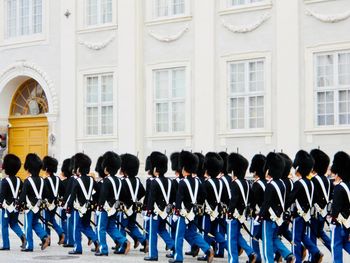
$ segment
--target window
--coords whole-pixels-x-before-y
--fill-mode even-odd
[[[319,54],[315,55],[315,69],[316,75],[315,86],[316,120],[317,126],[325,126],[348,125],[350,124],[350,51],[346,52],[337,52],[325,54]]]
[[[42,0],[6,0],[6,37],[11,38],[15,37],[35,34],[42,33]]]
[[[265,100],[264,95],[265,91],[264,66],[264,59],[257,60],[237,61],[228,63],[229,77],[229,125],[230,129],[249,129],[264,128],[264,102]]]
[[[263,2],[265,0],[228,0],[228,5],[231,6],[238,6],[250,4],[259,2]]]
[[[113,74],[105,74],[103,75],[91,75],[86,77],[86,99],[85,110],[86,118],[85,116],[86,124],[86,135],[113,135]]]
[[[112,22],[112,0],[87,0],[86,11],[86,24],[89,26],[95,26],[110,23]]]
[[[168,17],[183,15],[185,14],[185,0],[153,0],[154,2],[154,16],[155,18]]]
[[[154,88],[155,125],[155,130],[157,133],[168,132],[185,132],[185,109],[186,87],[185,67],[180,67],[176,68],[155,70],[153,70]]]

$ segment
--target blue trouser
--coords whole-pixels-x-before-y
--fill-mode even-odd
[[[154,258],[158,258],[158,251],[157,247],[158,239],[157,235],[158,235],[162,238],[169,249],[173,249],[175,245],[174,242],[169,233],[166,229],[166,223],[163,219],[156,215],[157,216],[151,216],[150,219],[149,240],[149,257]]]
[[[331,248],[333,263],[343,263],[343,248],[349,255],[350,253],[350,229],[347,229],[341,225],[336,225],[338,226],[331,226]]]
[[[141,243],[145,243],[144,242],[146,239],[146,237],[141,233],[139,229],[136,225],[135,223],[137,219],[136,220],[137,214],[135,213],[130,216],[131,217],[127,217],[123,216],[122,219],[122,221],[120,222],[125,233],[125,228],[128,228],[131,238],[135,239],[133,240],[137,240]]]
[[[57,222],[55,218],[56,214],[55,215],[56,209],[55,209],[51,211],[47,210],[44,210],[45,227],[45,231],[46,231],[48,235],[51,235],[51,232],[49,227],[49,223],[51,223],[54,229],[59,236],[63,234],[64,232],[63,230]]]
[[[32,231],[34,230],[37,236],[42,240],[46,237],[48,236],[45,230],[39,222],[39,220],[40,212],[39,212],[35,214],[31,210],[27,210],[25,214],[24,221],[24,228],[27,242],[26,245],[26,249],[33,250],[33,235]]]
[[[262,237],[262,224],[256,223],[254,219],[252,218],[250,222],[250,230],[253,235],[257,240],[256,240],[251,237],[250,238],[250,244],[257,256],[256,262],[261,262],[261,256],[259,244],[259,238],[261,241]]]
[[[103,211],[102,211],[98,217],[98,226],[97,224],[98,229],[97,234],[98,232],[98,238],[100,246],[99,249],[102,254],[108,254],[108,246],[106,240],[106,235],[108,232],[108,235],[112,238],[114,242],[118,242],[121,246],[128,240],[121,233],[118,229],[116,225],[116,220],[115,216],[110,216],[109,218],[107,212]]]
[[[228,246],[227,244],[228,250],[228,262],[231,263],[237,263],[239,262],[238,247],[240,247],[245,251],[248,256],[255,251],[253,251],[253,250],[247,243],[240,232],[241,226],[240,222],[236,219],[231,219],[233,220],[227,220],[227,238]]]
[[[69,215],[66,214],[67,218],[66,227],[67,225],[67,244],[70,245],[74,245],[74,213]]]
[[[171,226],[170,233],[173,240],[175,240],[176,234],[176,227],[177,223],[178,222],[174,221],[173,216],[170,217],[170,222]]]
[[[302,244],[308,249],[309,253],[313,256],[321,251],[319,251],[319,250],[306,234],[306,223],[302,217],[296,217],[293,221],[293,240],[294,246],[292,246],[292,251],[296,258],[296,263],[301,263],[302,261]]]
[[[10,226],[10,227],[20,239],[24,234],[18,223],[18,212],[14,212],[10,213],[4,209],[2,209],[1,218],[1,226],[2,232],[3,248],[10,248],[9,233],[8,227]]]
[[[57,214],[58,213],[60,217],[58,221],[59,226],[60,226],[65,234],[64,244],[67,244],[68,242],[68,237],[67,222],[67,218],[65,210],[63,208],[59,207],[57,210]]]
[[[287,248],[282,242],[278,236],[278,227],[276,223],[272,221],[268,220],[264,220],[262,223],[262,234],[263,248],[263,252],[264,262],[269,263],[274,263],[274,252],[278,251],[282,256],[283,258],[287,258],[291,253]]]
[[[144,233],[144,235],[145,239],[149,240],[149,235],[150,221],[150,217],[148,216],[144,216],[143,226],[146,231],[146,233]]]
[[[318,215],[317,218],[312,217],[311,222],[310,229],[311,227],[310,237],[311,241],[316,245],[317,245],[317,238],[320,238],[329,251],[331,251],[331,241],[329,237],[325,232],[324,230],[324,226],[326,219],[324,218],[320,215]]]
[[[90,224],[91,212],[92,211],[89,211],[82,217],[79,216],[79,212],[75,209],[73,213],[74,221],[73,227],[74,243],[74,251],[81,253],[82,251],[82,243],[81,245],[82,238],[81,234],[83,233],[89,239],[95,242],[97,241],[97,237]]]
[[[115,216],[116,222],[120,223],[118,224],[118,228],[121,234],[125,236],[126,236],[126,232],[124,228],[123,227],[123,212],[119,212],[121,211],[117,212]]]
[[[218,251],[217,249],[216,254],[220,255],[224,255],[224,250],[227,249],[227,241],[225,239],[226,232],[227,226],[226,219],[224,218],[219,218],[219,223],[218,223],[216,231],[224,238],[225,242],[223,243],[219,243],[218,247]]]
[[[174,259],[177,261],[183,261],[183,243],[185,238],[191,245],[196,245],[205,253],[206,253],[210,250],[210,246],[209,245],[204,239],[197,231],[195,224],[193,222],[189,222],[189,224],[186,224],[185,218],[181,216],[180,216],[177,221],[177,225],[175,243],[175,252]]]
[[[283,222],[281,226],[279,226],[278,233],[279,236],[283,236],[287,241],[292,242],[293,239],[291,231],[289,229],[289,222],[285,222],[287,221]]]
[[[225,236],[221,234],[218,228],[219,227],[219,223],[218,218],[213,221],[210,220],[210,216],[207,214],[205,214],[204,217],[204,229],[206,233],[210,233],[215,236],[213,237],[209,237],[208,234],[204,234],[204,238],[205,240],[208,244],[212,244],[215,243],[215,245],[219,245],[225,249],[226,247],[227,249],[227,244],[225,238]]]

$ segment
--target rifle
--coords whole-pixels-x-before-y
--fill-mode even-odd
[[[144,234],[148,234],[147,230],[142,227],[137,221],[136,219],[132,218],[132,217],[127,215],[125,211],[122,209],[123,214],[126,216],[127,216],[127,218],[139,228]]]
[[[208,231],[206,231],[194,220],[190,221],[185,215],[184,218],[188,220],[188,221],[193,223],[196,228],[201,232],[203,232],[206,236],[207,234],[210,238],[214,238],[216,236]]]
[[[39,218],[42,222],[43,223],[48,226],[52,228],[53,228],[53,226],[49,221],[45,219],[39,214]]]

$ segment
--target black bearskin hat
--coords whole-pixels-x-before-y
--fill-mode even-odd
[[[217,153],[213,152],[209,152],[205,155],[204,164],[204,169],[207,173],[209,175],[212,177],[216,177],[223,169],[224,162],[220,155]]]
[[[243,179],[245,176],[248,165],[249,164],[246,158],[241,155],[237,153],[232,153],[228,155],[227,160],[227,171],[230,175],[233,171],[234,176],[235,176],[240,179]]]
[[[170,155],[171,167],[172,171],[181,172],[181,170],[179,166],[179,157],[180,153],[179,152],[175,152]]]
[[[326,174],[330,163],[330,159],[328,155],[322,151],[318,149],[313,149],[312,151],[311,149],[310,155],[313,157],[314,161],[314,165],[313,170],[319,175],[324,175]]]
[[[334,155],[333,162],[331,169],[331,172],[334,174],[338,175],[342,180],[347,182],[348,181],[350,180],[350,174],[349,176],[350,170],[350,158],[348,154],[342,151],[339,151]]]
[[[65,159],[62,164],[61,169],[62,174],[63,172],[64,177],[69,178],[71,177],[72,173],[71,168],[70,170],[71,165],[70,162],[71,164],[71,159],[69,158],[67,159]]]
[[[292,165],[293,163],[289,156],[286,154],[281,152],[281,153],[278,154],[283,158],[284,162],[284,168],[281,179],[287,179],[291,171]]]
[[[89,173],[91,164],[91,160],[90,157],[83,153],[76,153],[74,159],[74,171],[77,172],[79,168],[79,172],[81,175],[85,175]]]
[[[4,169],[5,173],[10,176],[15,176],[18,172],[20,169],[21,165],[21,161],[18,156],[17,156],[13,154],[7,154],[4,158],[2,166],[2,169]]]
[[[268,173],[273,179],[277,179],[281,178],[285,167],[284,158],[280,155],[276,153],[272,152],[271,152],[267,155],[266,159],[265,170],[266,172],[268,169]]]
[[[151,170],[150,157],[151,156],[147,156],[145,162],[145,171],[147,172]]]
[[[42,167],[42,162],[38,155],[34,153],[29,153],[26,157],[26,159],[24,165],[24,169],[29,172],[32,176],[38,176],[40,171]]]
[[[103,156],[103,160],[101,165],[103,170],[105,170],[106,169],[109,174],[113,176],[117,173],[121,166],[121,160],[118,154],[112,151],[107,151]]]
[[[310,154],[303,150],[299,150],[296,155],[293,164],[293,166],[296,171],[300,173],[302,177],[305,177],[309,175],[313,168],[314,162],[314,160]]]
[[[179,165],[182,171],[183,168],[186,172],[193,174],[197,173],[199,162],[198,156],[188,151],[181,151],[180,154],[179,161]]]
[[[167,172],[168,166],[168,159],[166,155],[160,152],[154,151],[156,152],[152,152],[150,156],[150,169],[153,175],[154,169],[161,175],[163,175]]]
[[[57,172],[58,160],[54,158],[49,156],[45,156],[43,159],[43,165],[42,170],[46,171],[47,172],[52,175],[53,174]]]
[[[195,152],[197,153],[193,153],[198,157],[199,164],[198,162],[198,166],[197,173],[196,174],[198,178],[204,178],[205,169],[204,168],[204,160],[205,158],[203,154],[198,152]]]
[[[261,179],[263,179],[265,178],[264,167],[266,162],[266,158],[264,155],[260,154],[257,154],[252,158],[249,170],[250,173],[254,173],[255,172],[257,176]]]
[[[126,154],[121,155],[121,171],[130,177],[135,177],[138,173],[140,164],[139,160],[135,155],[129,154],[126,153]]]
[[[227,161],[228,153],[223,151],[218,153],[221,157],[222,158],[224,163],[223,162],[223,167],[221,172],[225,175],[227,175]]]
[[[97,160],[95,168],[95,170],[98,174],[100,178],[104,178],[106,176],[104,172],[104,170],[102,166],[103,158],[103,156],[100,156]]]

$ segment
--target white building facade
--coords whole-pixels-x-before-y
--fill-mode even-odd
[[[238,151],[250,159],[255,153],[281,150],[293,156],[299,148],[308,149],[319,147],[331,155],[340,150],[350,151],[350,51],[350,0],[112,0],[0,0],[0,132],[8,133],[8,145],[14,145],[11,118],[18,120],[36,114],[47,118],[47,153],[62,160],[82,150],[94,159],[107,150],[137,154],[142,161],[153,149],[169,153],[183,149],[198,151]],[[14,99],[25,82],[33,80],[44,92],[46,102],[29,105],[33,95],[25,96],[17,113]],[[8,150],[16,152],[16,147]]]

